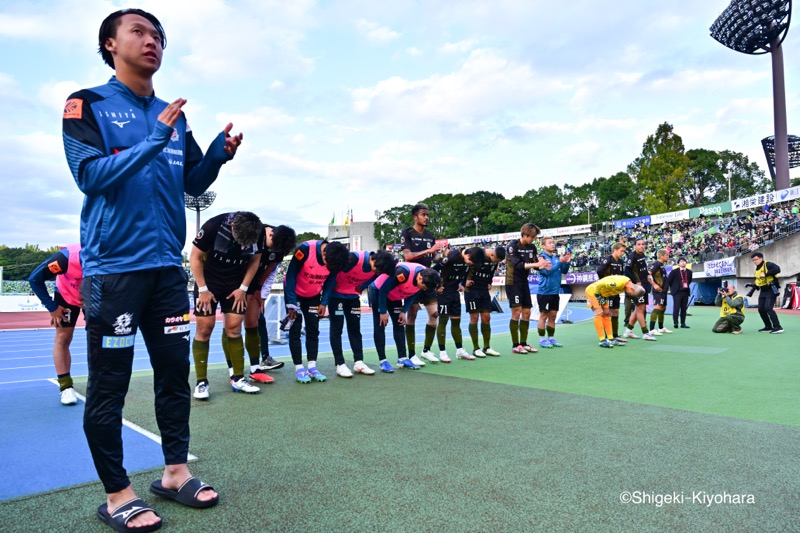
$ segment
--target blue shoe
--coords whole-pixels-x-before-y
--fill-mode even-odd
[[[395,369],[388,361],[389,360],[385,360],[381,361],[379,366],[380,366],[381,371],[387,373],[392,373],[396,370]]]
[[[552,337],[551,337],[548,339],[551,346],[554,347],[563,347],[563,344],[560,343],[556,341],[556,339]]]
[[[614,346],[611,342],[606,339],[603,340],[599,342],[599,346],[605,348],[613,348]]]
[[[546,339],[543,339],[539,341],[539,346],[542,348],[549,349],[553,347],[551,343]]]
[[[296,381],[302,384],[307,384],[311,383],[311,379],[307,370],[303,368],[296,371]]]
[[[316,367],[308,369],[308,373],[313,380],[319,382],[323,382],[327,379]]]
[[[416,365],[408,358],[398,359],[398,367],[400,368],[415,369],[419,369],[420,367]]]

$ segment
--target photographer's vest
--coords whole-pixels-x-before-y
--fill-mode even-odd
[[[744,316],[744,305],[740,308],[733,307],[727,304],[727,300],[723,296],[721,307],[720,316],[724,317],[735,314],[739,312]],[[739,299],[742,297],[737,294],[736,298]]]
[[[777,276],[771,276],[759,277],[758,275],[761,271],[766,275],[767,267],[767,262],[763,261],[760,267],[756,268],[756,275],[755,282],[756,286],[761,287],[767,286],[771,284],[776,280]]]

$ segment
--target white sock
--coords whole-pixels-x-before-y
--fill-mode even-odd
[[[260,365],[250,365],[250,373],[253,373],[260,369]]]
[[[308,361],[308,367],[309,371],[316,368],[316,361]]]
[[[297,365],[295,365],[296,371],[299,370],[303,370],[304,368],[305,367],[301,364]]]

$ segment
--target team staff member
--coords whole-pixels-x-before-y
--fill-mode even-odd
[[[335,285],[328,285],[329,294],[322,297],[329,302],[330,314],[330,342],[336,367],[336,375],[349,379],[354,375],[346,365],[343,353],[342,334],[346,322],[348,337],[354,361],[353,370],[357,373],[372,375],[376,373],[363,362],[363,345],[361,331],[361,293],[381,274],[391,275],[394,271],[396,262],[391,252],[383,250],[376,252],[363,251],[350,252],[347,265],[341,272],[337,273]]]
[[[209,400],[209,386],[207,372],[210,337],[215,326],[217,303],[221,306],[224,318],[223,351],[232,368],[230,383],[233,391],[251,394],[259,393],[260,389],[248,383],[244,375],[244,344],[241,332],[246,306],[246,294],[259,266],[265,240],[263,224],[255,214],[248,212],[224,213],[209,219],[202,227],[194,241],[190,256],[190,264],[195,281],[194,296],[195,302],[196,330],[192,348],[197,380],[193,396],[199,400]]]
[[[666,249],[659,249],[657,253],[657,259],[650,268],[650,275],[652,280],[652,293],[654,302],[654,306],[650,316],[650,334],[654,336],[660,336],[665,333],[671,333],[673,332],[664,327],[664,313],[666,308],[668,288],[666,271],[664,267],[669,258],[669,251]],[[657,322],[658,328],[655,327]]]
[[[625,267],[625,257],[627,250],[627,246],[621,242],[617,242],[612,245],[611,254],[607,256],[598,268],[596,272],[599,279],[612,275],[624,275]],[[619,316],[621,296],[613,296],[608,299],[612,328],[614,335],[614,339],[621,343],[625,343],[628,341],[619,335]]]
[[[80,261],[80,244],[72,244],[62,248],[37,267],[31,274],[28,280],[32,290],[51,315],[51,324],[56,328],[53,352],[53,358],[60,390],[61,404],[66,405],[75,405],[77,401],[70,372],[71,366],[71,356],[70,347],[77,321],[83,305],[80,289],[82,278],[82,269]],[[54,297],[50,297],[45,281],[56,281]]]
[[[392,275],[382,274],[369,285],[368,296],[373,315],[373,328],[374,342],[379,359],[379,366],[382,372],[391,373],[396,369],[386,360],[385,347],[385,328],[391,319],[393,327],[393,334],[398,356],[398,364],[401,368],[416,369],[421,368],[410,361],[406,351],[406,341],[403,328],[406,320],[406,314],[416,303],[417,297],[422,293],[436,288],[441,280],[439,273],[434,270],[415,263],[399,262]]]
[[[430,218],[428,205],[419,202],[412,208],[413,226],[405,229],[401,234],[401,248],[405,262],[417,263],[429,268],[439,256],[444,243],[437,242],[433,234],[426,229]],[[425,330],[424,345],[421,358],[433,363],[439,361],[430,351],[436,331],[438,314],[437,309],[438,302],[435,287],[431,287],[425,294],[420,295],[417,299],[418,304],[425,307],[428,317]],[[419,307],[415,305],[410,308],[406,316],[405,331],[410,358],[422,363],[415,353],[416,336],[415,329],[415,323]]]
[[[533,270],[552,267],[549,262],[538,257],[537,249],[533,242],[540,232],[539,227],[532,223],[527,223],[522,226],[520,239],[511,241],[507,247],[506,260],[506,292],[511,311],[510,329],[513,347],[511,352],[519,354],[538,351],[534,347],[530,346],[527,341],[532,302],[528,281],[528,274]]]
[[[690,329],[686,322],[687,310],[693,273],[687,266],[686,258],[680,257],[678,263],[679,268],[673,268],[667,278],[667,284],[669,287],[669,291],[673,296],[673,320],[675,329],[681,328]]]
[[[774,310],[775,303],[777,298],[780,293],[780,286],[778,280],[778,275],[781,270],[777,264],[765,261],[761,252],[756,252],[751,254],[751,258],[756,268],[755,273],[755,284],[756,288],[759,292],[758,307],[758,312],[765,326],[758,331],[761,332],[768,332],[774,334],[780,334],[784,331],[779,321],[777,314]]]
[[[605,348],[612,348],[616,346],[625,346],[614,338],[611,323],[609,305],[609,298],[620,295],[623,291],[632,298],[639,298],[646,294],[643,286],[633,283],[627,276],[611,275],[603,278],[587,286],[585,290],[588,305],[594,313],[594,324],[599,340],[599,346]]]
[[[446,328],[448,320],[451,321],[451,334],[456,347],[456,358],[468,360],[475,360],[476,356],[469,353],[463,349],[463,341],[461,327],[461,296],[471,266],[480,266],[485,260],[485,252],[483,248],[475,247],[463,250],[453,250],[433,268],[440,272],[442,280],[440,285],[437,289],[438,311],[439,316],[437,330],[437,338],[440,351],[438,359],[448,364],[451,360],[446,352]],[[412,362],[421,366],[413,357]]]
[[[291,355],[295,365],[296,379],[299,383],[306,384],[312,381],[324,382],[326,378],[316,367],[319,344],[319,320],[326,312],[328,303],[327,296],[330,292],[326,287],[335,285],[337,273],[346,267],[349,254],[345,246],[339,242],[311,240],[300,244],[296,249],[285,276],[284,290],[287,315],[292,322],[289,332],[289,343]],[[308,371],[303,367],[302,360],[301,332],[304,317],[306,324],[306,352],[308,363]]]
[[[540,257],[550,263],[551,267],[539,269],[540,282],[538,288],[537,301],[539,309],[538,332],[540,338],[539,346],[546,349],[564,346],[554,338],[557,313],[560,307],[560,293],[562,276],[568,272],[571,260],[571,252],[567,252],[559,257],[556,252],[556,241],[551,237],[544,237],[542,242],[543,250]]]
[[[745,319],[744,308],[744,300],[742,296],[737,293],[734,286],[732,284],[721,287],[715,299],[715,305],[720,306],[720,317],[712,328],[713,333],[723,333],[742,334],[741,325]]]
[[[632,330],[638,320],[644,340],[653,341],[658,340],[650,334],[646,324],[646,312],[647,296],[651,289],[652,278],[650,274],[645,253],[645,240],[640,238],[635,241],[634,249],[629,255],[626,264],[625,274],[635,283],[640,285],[645,289],[645,293],[633,301],[626,299],[626,329],[623,337],[632,338],[638,338]]]
[[[143,531],[159,528],[161,519],[135,494],[123,465],[122,410],[131,374],[135,336],[140,327],[153,365],[155,408],[166,466],[162,478],[151,485],[152,491],[195,507],[210,507],[219,501],[215,490],[192,477],[187,466],[191,396],[189,384],[189,336],[182,330],[178,335],[171,326],[189,329],[189,303],[186,291],[187,276],[181,265],[186,233],[184,192],[198,197],[214,182],[222,165],[232,159],[242,141],[242,134],[230,136],[231,123],[218,135],[204,157],[181,110],[186,100],[180,97],[170,104],[154,97],[153,76],[160,66],[166,39],[158,18],[137,8],[113,12],[101,23],[98,48],[105,62],[117,73],[107,84],[73,93],[66,102],[63,118],[63,135],[67,162],[79,189],[85,194],[81,217],[82,293],[86,309],[89,373],[83,426],[96,469],[107,493],[107,500],[98,510],[98,518],[118,530]]]
[[[263,313],[264,302],[261,290],[265,282],[271,275],[282,261],[284,257],[294,250],[297,244],[295,231],[290,227],[282,225],[276,227],[264,225],[264,243],[260,261],[253,280],[250,284],[247,291],[247,302],[244,319],[245,338],[244,343],[250,363],[250,379],[262,383],[269,383],[274,381],[272,377],[266,374],[265,370],[283,367],[283,363],[265,361],[261,363],[260,358],[269,359],[269,354],[267,345],[262,347],[259,332],[259,320]]]
[[[500,262],[504,261],[506,252],[505,247],[485,248],[486,261],[479,265],[473,265],[468,275],[464,296],[466,307],[470,317],[469,331],[473,346],[473,355],[477,357],[483,357],[487,355],[496,357],[502,355],[490,347],[491,333],[491,323],[492,299],[489,291],[494,276]],[[479,349],[478,324],[479,317],[481,322],[481,332],[483,340],[483,349]]]

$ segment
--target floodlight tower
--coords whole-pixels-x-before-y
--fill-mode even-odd
[[[187,209],[196,210],[196,230],[195,234],[198,234],[200,230],[200,211],[207,209],[212,204],[216,197],[216,193],[211,191],[206,191],[199,196],[195,197],[185,193],[185,204]]]
[[[727,47],[743,53],[755,55],[767,53],[771,53],[773,73],[773,92],[775,143],[775,169],[774,180],[776,189],[784,189],[789,187],[789,167],[783,54],[781,45],[787,34],[791,17],[791,0],[732,0],[730,4],[710,27],[711,36]]]

